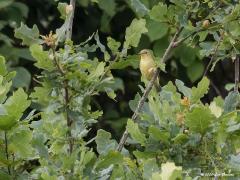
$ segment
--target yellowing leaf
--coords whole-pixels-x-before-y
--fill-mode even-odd
[[[216,116],[215,117],[219,118],[221,115],[223,111],[223,109],[216,105],[216,102],[211,102],[210,107],[209,105],[209,109],[210,109],[212,114]]]

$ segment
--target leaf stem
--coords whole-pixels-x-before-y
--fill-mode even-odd
[[[153,87],[154,83],[158,76],[160,72],[160,71],[159,67],[155,72],[152,78],[148,84],[138,104],[137,108],[136,108],[134,113],[131,118],[134,122],[135,122],[139,115],[143,107],[144,103],[146,100],[150,92]],[[171,41],[162,58],[162,62],[166,62],[167,60],[167,58],[173,48],[175,47],[174,44],[179,36],[181,32],[183,29],[183,27],[182,27],[178,29]],[[129,133],[126,129],[125,132],[123,134],[117,147],[117,151],[121,152],[128,137]]]
[[[4,135],[5,147],[5,152],[7,160],[9,160],[9,155],[8,148],[8,144],[7,133],[8,132],[4,131]],[[11,172],[9,164],[7,168],[8,169],[8,173],[10,176]]]
[[[237,56],[235,60],[235,83],[234,90],[237,94],[238,93],[239,83],[239,56]]]
[[[69,116],[68,109],[68,105],[70,100],[69,96],[68,81],[67,79],[64,79],[63,83],[64,95],[64,106],[66,114],[66,117],[68,129],[67,133],[69,140],[69,153],[72,154],[73,148],[74,143],[73,140],[71,132],[71,127],[72,121]],[[52,47],[53,55],[53,59],[56,65],[58,70],[63,77],[65,77],[65,73],[56,57],[55,47]]]

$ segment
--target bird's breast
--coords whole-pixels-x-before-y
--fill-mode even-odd
[[[140,64],[140,70],[143,76],[144,75],[147,79],[152,78],[148,76],[150,76],[149,71],[150,69],[155,68],[155,64],[153,60],[147,59],[141,59]]]

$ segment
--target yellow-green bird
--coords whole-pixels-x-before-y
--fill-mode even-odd
[[[140,65],[139,65],[142,76],[149,81],[150,81],[154,74],[154,73],[157,69],[157,65],[154,60],[154,57],[151,51],[152,50],[144,49],[142,50],[141,50],[139,54],[140,56]],[[158,77],[154,83],[154,85],[157,91],[161,91],[160,90],[159,78]]]

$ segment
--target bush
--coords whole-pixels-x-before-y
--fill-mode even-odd
[[[60,28],[51,31],[46,35],[41,35],[40,31],[36,25],[29,27],[23,23],[15,31],[15,37],[21,40],[23,45],[27,46],[34,60],[34,66],[41,72],[36,79],[37,84],[28,95],[21,86],[12,86],[16,72],[7,69],[4,57],[0,56],[0,102],[1,158],[0,179],[153,179],[195,179],[204,176],[230,176],[237,179],[240,175],[240,125],[239,106],[240,98],[238,90],[239,68],[239,15],[240,4],[226,1],[201,1],[173,0],[165,2],[152,1],[147,5],[148,1],[132,0],[127,3],[134,10],[137,16],[126,29],[124,43],[119,42],[110,36],[106,38],[106,43],[102,42],[97,31],[84,41],[76,44],[72,40],[72,26],[75,9],[75,0],[73,4],[59,3],[57,7],[64,22]],[[94,105],[97,96],[105,94],[115,102],[117,98],[117,91],[124,89],[122,80],[112,73],[116,70],[127,71],[127,67],[138,68],[139,58],[134,52],[144,44],[141,37],[146,35],[153,44],[153,50],[158,68],[149,82],[139,85],[140,90],[128,104],[134,115],[127,120],[126,129],[119,141],[115,135],[98,127],[101,117],[107,114],[100,105],[97,110]],[[225,59],[233,60],[235,65],[235,89],[229,92],[224,100],[220,95],[207,103],[203,99],[209,92],[210,85],[214,86],[211,80],[206,76],[209,69],[214,70],[216,63]],[[159,93],[153,88],[153,84],[160,72],[166,72],[165,65],[171,59],[179,59],[182,66],[186,67],[186,72],[190,80],[194,82],[201,79],[196,86],[189,88],[182,81],[177,79],[166,83]],[[116,13],[117,1],[92,1],[104,11],[106,18],[111,18]],[[212,57],[205,70],[202,61],[207,57]],[[91,129],[97,129],[96,135],[92,136]],[[131,91],[131,87],[126,87],[126,91]]]

